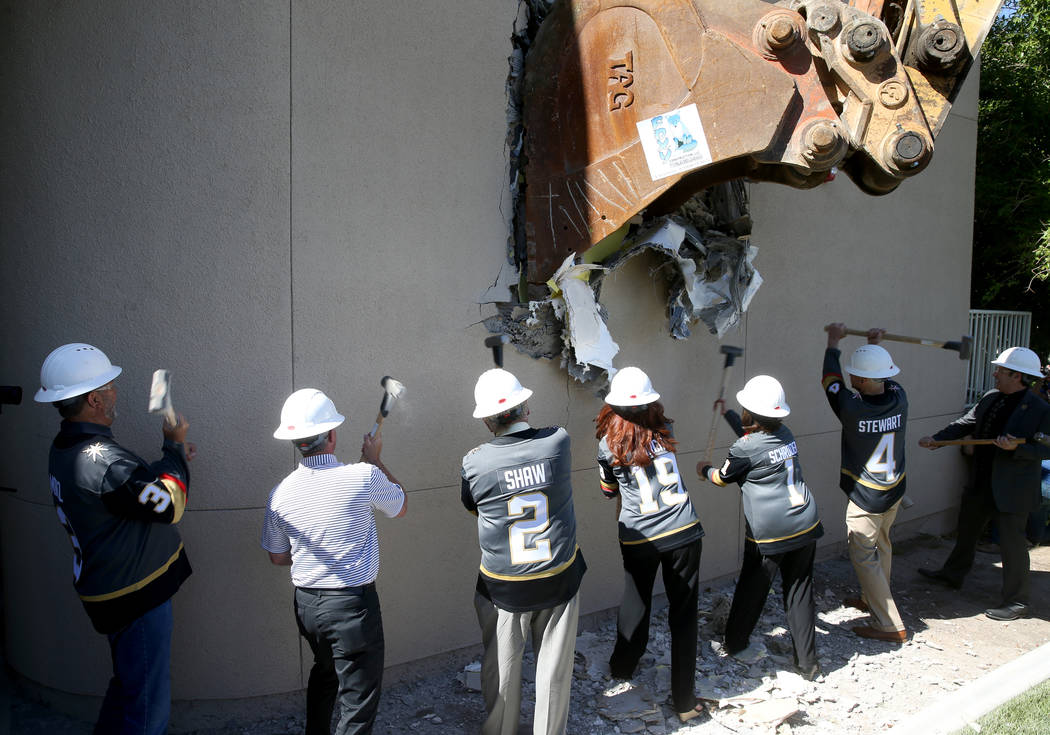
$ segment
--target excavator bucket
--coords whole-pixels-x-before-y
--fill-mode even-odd
[[[558,0],[543,23],[526,60],[524,95],[525,153],[524,233],[528,282],[544,283],[570,253],[581,254],[621,228],[640,211],[668,213],[702,188],[739,177],[809,188],[824,182],[833,166],[841,168],[866,192],[882,195],[925,168],[933,152],[933,144],[960,83],[1002,3],[996,0],[853,0],[798,0],[772,4],[757,0]]]

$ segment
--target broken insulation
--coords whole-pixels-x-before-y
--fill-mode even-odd
[[[570,375],[582,382],[605,384],[619,348],[606,326],[607,311],[597,300],[604,275],[644,251],[654,252],[665,263],[650,274],[666,279],[668,332],[675,339],[687,339],[698,322],[720,338],[738,324],[763,280],[752,263],[759,249],[748,242],[751,229],[745,185],[739,179],[700,192],[671,214],[651,215],[643,210],[625,229],[592,247],[583,258],[599,262],[576,263],[571,255],[545,285],[528,284],[521,275],[507,302],[496,300],[497,314],[484,321],[489,331],[506,333],[519,351],[536,358],[560,359]],[[528,253],[524,233],[524,181],[522,103],[525,56],[552,3],[541,0],[521,0],[514,28],[507,81],[507,138],[509,190],[513,201],[513,226],[507,255],[520,274],[526,273]],[[609,242],[618,236],[623,242]]]

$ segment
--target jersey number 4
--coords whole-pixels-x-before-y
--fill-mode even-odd
[[[677,465],[674,455],[665,455],[654,458],[651,465],[655,471],[655,479],[661,489],[658,496],[665,506],[672,507],[683,503],[688,499],[688,495],[681,490]],[[660,508],[656,493],[645,468],[634,466],[631,471],[639,490],[640,498],[639,512],[644,515],[657,512]]]
[[[896,480],[894,449],[895,433],[887,433],[882,435],[881,439],[865,465],[865,470],[871,475],[877,477],[881,472],[883,482],[889,483]]]
[[[531,510],[531,517],[517,521],[511,525],[509,532],[509,542],[511,563],[515,565],[528,564],[549,561],[551,557],[551,542],[547,539],[540,539],[529,545],[530,537],[545,531],[550,526],[547,496],[540,492],[534,492],[515,496],[508,501],[508,516],[512,518],[524,516]]]

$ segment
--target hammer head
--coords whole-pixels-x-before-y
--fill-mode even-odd
[[[971,357],[973,340],[972,336],[964,335],[960,341],[948,341],[943,343],[942,348],[950,350],[957,351],[961,360],[967,360]]]
[[[381,380],[381,385],[384,390],[384,394],[380,409],[382,416],[387,416],[394,401],[401,396],[405,389],[404,384],[397,380],[389,376],[384,376]]]
[[[493,359],[496,366],[502,369],[503,365],[503,346],[511,341],[507,334],[497,334],[487,337],[484,341],[484,345],[492,349]]]
[[[171,374],[169,370],[159,369],[153,372],[148,409],[151,414],[163,414],[171,424],[176,424],[171,395]]]
[[[719,352],[725,355],[725,367],[732,366],[736,357],[741,356],[744,352],[743,348],[727,345],[721,345]]]

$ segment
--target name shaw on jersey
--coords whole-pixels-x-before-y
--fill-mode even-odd
[[[797,448],[796,443],[794,441],[790,443],[769,451],[767,453],[771,462],[776,463],[782,462],[792,457],[797,456]]]
[[[499,474],[499,481],[502,492],[512,492],[549,486],[552,482],[553,474],[550,461],[546,459],[541,461],[522,465],[512,468],[501,470]]]
[[[882,419],[868,420],[858,420],[857,425],[859,433],[883,433],[900,429],[902,425],[902,414],[897,414]]]

